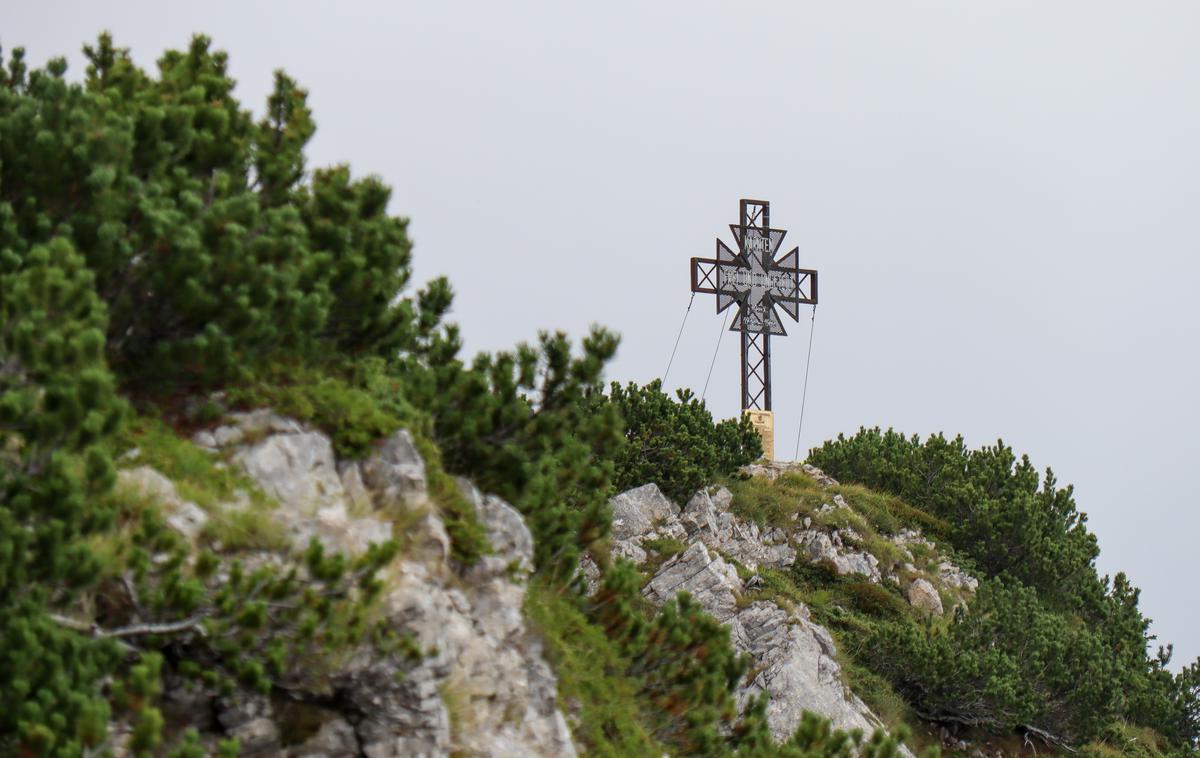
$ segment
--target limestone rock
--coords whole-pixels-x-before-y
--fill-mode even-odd
[[[359,555],[367,551],[371,544],[385,542],[393,537],[393,527],[390,522],[369,517],[351,518],[342,504],[321,509],[312,517],[292,511],[286,504],[275,512],[275,518],[283,523],[287,530],[293,547],[298,550],[305,550],[315,537],[326,550],[342,552],[352,555]]]
[[[317,432],[296,431],[272,434],[247,447],[239,448],[233,457],[262,490],[290,508],[312,514],[325,507],[344,506],[344,492],[337,471],[332,445],[326,436]]]
[[[338,463],[337,470],[348,505],[351,511],[360,512],[370,509],[372,505],[372,498],[363,480],[360,465],[356,462],[343,461]]]
[[[969,575],[956,565],[943,561],[937,567],[939,580],[945,585],[973,593],[977,590],[978,580]]]
[[[118,486],[154,500],[165,509],[167,525],[190,541],[194,539],[208,522],[208,514],[194,503],[182,499],[178,494],[172,481],[150,466],[140,466],[135,468],[118,471]]]
[[[470,755],[575,756],[570,732],[558,708],[556,677],[542,656],[541,643],[527,628],[521,611],[526,591],[522,581],[532,566],[533,540],[519,513],[501,499],[483,495],[465,481],[461,483],[495,549],[469,569],[463,586],[452,580],[443,562],[401,561],[394,569],[383,609],[392,627],[411,635],[428,656],[402,669],[365,653],[343,671],[339,688],[366,717],[356,728],[365,756],[447,755],[454,750]],[[455,705],[454,734],[447,700]],[[441,523],[434,514],[426,514],[430,523]]]
[[[590,597],[595,593],[599,586],[601,578],[601,573],[599,567],[590,555],[584,554],[580,559],[577,574],[581,576],[584,583],[585,591],[586,596]]]
[[[917,578],[910,585],[907,591],[907,598],[912,606],[938,616],[943,615],[943,606],[940,596],[937,591],[929,581],[923,578]]]
[[[493,495],[483,496],[468,480],[458,479],[458,485],[474,506],[477,516],[487,531],[493,551],[492,557],[500,559],[507,565],[515,564],[520,572],[531,572],[533,568],[534,542],[532,535],[523,518],[517,510],[502,499]]]
[[[609,501],[613,511],[613,520],[612,535],[615,540],[628,540],[647,535],[658,527],[677,521],[680,509],[661,492],[656,484],[650,483],[616,495]]]
[[[230,416],[234,424],[241,433],[243,438],[258,438],[272,433],[283,434],[291,434],[303,432],[303,428],[296,420],[278,415],[269,408],[264,408],[242,413],[235,413]]]
[[[222,700],[217,718],[227,735],[239,741],[242,755],[260,755],[277,754],[279,746],[279,730],[273,719],[274,714],[269,700],[265,696],[257,695],[242,695]]]
[[[643,595],[656,605],[662,605],[680,592],[685,591],[707,612],[721,622],[727,622],[737,611],[737,598],[742,591],[742,583],[734,567],[724,561],[720,556],[710,553],[703,543],[695,542],[686,550],[663,565],[643,590]]]
[[[806,463],[802,465],[802,470],[812,479],[820,485],[824,487],[839,486],[839,482],[826,474],[820,469],[810,464]]]
[[[224,447],[237,444],[245,438],[246,433],[242,428],[233,426],[221,426],[212,431],[212,437],[217,447]]]
[[[425,474],[425,464],[414,444],[410,433],[406,430],[399,430],[376,446],[375,452],[361,465],[361,474],[364,482],[373,494],[377,505],[384,506],[403,504],[409,507],[421,506],[428,501],[428,487]]]
[[[780,529],[771,529],[761,533],[757,524],[736,517],[727,511],[733,497],[727,488],[720,488],[714,495],[705,490],[698,491],[689,502],[679,519],[690,539],[701,541],[710,548],[722,551],[754,572],[761,565],[780,567],[791,565],[796,557],[796,551],[788,544],[786,535]]]
[[[737,692],[739,705],[743,706],[751,697],[764,693],[768,694],[767,719],[775,741],[787,740],[799,725],[803,712],[809,710],[831,719],[834,727],[845,730],[862,729],[868,735],[881,724],[865,704],[842,684],[833,641],[826,629],[809,621],[806,608],[801,607],[799,615],[794,615],[769,602],[757,601],[741,610],[730,622],[731,640],[739,650],[749,653],[754,659],[751,669],[754,677],[742,683]]]
[[[859,574],[874,583],[879,583],[883,579],[878,567],[879,561],[871,553],[843,549],[839,541],[836,545],[832,536],[818,530],[806,530],[797,535],[796,541],[809,561],[816,563],[827,562],[833,566],[839,575]]]

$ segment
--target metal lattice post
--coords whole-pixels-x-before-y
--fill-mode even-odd
[[[742,410],[772,410],[771,374],[770,365],[770,344],[769,335],[742,330],[741,335],[742,370]]]
[[[779,252],[786,231],[770,227],[769,202],[742,198],[739,205],[739,223],[729,225],[737,244],[737,252],[717,239],[715,258],[692,258],[690,271],[692,292],[715,294],[717,313],[736,305],[737,311],[729,330],[740,332],[742,377],[741,388],[741,408],[765,428],[771,428],[772,397],[770,359],[770,337],[787,335],[777,309],[781,309],[793,320],[798,320],[800,305],[817,303],[817,271],[799,268],[799,250],[795,248],[780,257]],[[764,449],[769,457],[772,432],[764,432]]]

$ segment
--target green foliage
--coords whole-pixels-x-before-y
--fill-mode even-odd
[[[88,503],[111,486],[114,471],[102,443],[117,427],[124,412],[103,359],[106,309],[93,290],[93,277],[67,239],[55,238],[20,255],[0,242],[0,683],[0,753],[20,748],[47,754],[73,754],[101,740],[108,711],[97,684],[115,662],[114,646],[60,628],[48,615],[51,608],[65,606],[92,582],[100,564],[86,542],[89,535],[109,527],[113,514]],[[7,223],[0,208],[0,228]]]
[[[1059,488],[1049,468],[1041,480],[1026,456],[1019,460],[1004,443],[969,451],[960,437],[950,441],[938,434],[925,440],[866,428],[851,438],[841,437],[810,452],[810,460],[833,476],[886,490],[954,525],[945,536],[993,581],[984,583],[966,615],[958,616],[948,629],[922,629],[906,621],[877,630],[871,667],[884,674],[927,716],[1003,729],[1026,724],[1076,742],[1086,742],[1121,720],[1153,728],[1179,750],[1194,750],[1200,735],[1200,693],[1193,666],[1174,676],[1166,670],[1169,650],[1152,659],[1147,653],[1149,621],[1137,610],[1138,592],[1121,573],[1112,579],[1097,577],[1093,564],[1098,548],[1074,502],[1071,487]]]
[[[386,371],[382,362],[368,359],[358,372],[360,376],[345,378],[328,369],[303,368],[268,372],[254,382],[229,389],[229,402],[236,407],[254,408],[269,407],[281,414],[313,425],[329,434],[339,458],[362,458],[369,454],[374,442],[388,436],[417,415],[403,404],[401,386],[386,389],[400,397],[390,398],[391,409],[372,391],[370,382],[385,381]],[[403,415],[389,411],[399,408]]]
[[[557,674],[560,703],[578,703],[578,711],[572,720],[575,741],[587,754],[615,758],[635,757],[656,758],[669,752],[668,748],[651,736],[647,716],[651,711],[651,705],[642,694],[637,681],[627,675],[629,663],[615,640],[611,638],[580,609],[577,598],[542,579],[535,579],[529,586],[525,608],[526,615],[546,640],[546,656]]]
[[[641,695],[653,706],[644,717],[651,726],[653,736],[684,754],[717,754],[724,744],[722,733],[735,724],[738,715],[731,692],[746,669],[747,663],[729,644],[728,630],[711,618],[684,593],[666,603],[655,616],[645,611],[640,595],[640,576],[632,564],[622,561],[612,566],[591,602],[591,615],[630,662],[625,674],[639,681]]]
[[[479,355],[468,369],[457,357],[459,345],[453,328],[429,339],[425,362],[409,361],[405,375],[415,405],[428,409],[434,420],[434,437],[449,471],[470,476],[483,490],[498,493],[524,513],[535,538],[535,560],[538,570],[565,580],[572,576],[581,551],[608,533],[610,518],[606,499],[612,482],[612,459],[621,442],[619,417],[612,406],[601,401],[603,367],[616,351],[617,337],[597,327],[583,340],[581,354],[573,357],[570,342],[564,334],[542,334],[537,347],[522,344],[513,352]]]
[[[188,546],[176,533],[167,530],[156,510],[132,502],[123,517],[135,525],[122,558],[121,582],[132,607],[121,605],[103,609],[95,621],[118,637],[123,629],[145,628],[138,636],[139,648],[152,651],[170,646],[175,656],[189,662],[180,671],[197,677],[206,685],[228,693],[236,686],[265,691],[284,679],[296,685],[321,675],[318,661],[361,640],[372,637],[386,651],[404,649],[403,641],[389,629],[377,627],[370,617],[371,604],[382,586],[376,574],[397,554],[395,542],[372,545],[366,553],[351,560],[340,554],[327,554],[315,538],[299,563],[259,562],[251,568],[237,558],[229,560],[205,550],[194,556]]]
[[[848,438],[841,436],[810,452],[809,461],[835,477],[887,491],[955,526],[951,535],[953,545],[973,558],[979,568],[993,576],[1009,576],[1043,592],[1069,601],[1089,592],[1094,575],[1092,564],[1098,552],[1095,538],[1086,529],[1086,516],[1076,510],[1071,487],[1059,489],[1052,471],[1047,469],[1039,487],[1039,476],[1027,456],[1020,459],[1002,442],[975,450],[967,449],[961,437],[949,440],[939,434],[925,440],[875,428]]]
[[[418,331],[413,302],[396,297],[409,280],[410,246],[404,220],[387,216],[388,188],[375,178],[354,181],[344,167],[315,172],[306,185],[304,150],[315,129],[305,90],[278,71],[263,120],[256,122],[236,99],[225,53],[213,50],[208,39],[198,35],[185,51],[168,51],[159,60],[156,75],[143,71],[106,34],[84,50],[89,63],[83,83],[67,83],[61,59],[40,70],[26,71],[18,49],[0,86],[0,164],[5,168],[0,194],[0,250],[22,259],[55,237],[70,240],[86,259],[110,315],[107,327],[109,361],[127,386],[156,390],[227,379],[266,359],[301,359],[333,352],[352,356],[389,355],[412,345]]]
[[[747,417],[726,420],[716,423],[702,401],[686,389],[677,390],[674,400],[662,391],[660,379],[643,386],[631,383],[624,387],[614,381],[608,396],[624,418],[626,443],[616,460],[615,486],[621,491],[653,481],[672,500],[683,504],[699,489],[720,477],[729,475],[762,456],[761,440]]]
[[[881,626],[872,643],[879,652],[875,668],[889,676],[926,716],[1005,731],[1031,724],[1073,742],[1091,738],[1119,715],[1121,674],[1112,658],[1104,654],[1104,633],[1074,624],[1061,614],[1044,609],[1033,590],[992,580],[982,584],[969,610],[958,615],[948,629],[924,628],[910,622]]]

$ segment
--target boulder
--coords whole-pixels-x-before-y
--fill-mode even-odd
[[[874,583],[881,583],[882,577],[878,568],[879,562],[871,553],[843,549],[839,539],[837,545],[831,535],[819,530],[806,530],[797,535],[796,540],[803,554],[810,562],[819,563],[824,562],[833,566],[839,575],[857,574]]]
[[[839,482],[826,474],[820,469],[810,464],[806,463],[802,465],[802,470],[812,479],[818,484],[824,487],[839,486]]]
[[[909,586],[906,593],[909,603],[914,607],[940,617],[944,612],[941,598],[935,587],[927,580],[923,578],[916,578]]]
[[[609,500],[613,515],[612,537],[616,540],[628,540],[646,536],[660,527],[677,524],[680,509],[661,492],[656,484],[650,483],[619,494]],[[683,530],[678,530],[681,537]]]
[[[401,504],[411,508],[425,504],[429,498],[424,461],[414,444],[410,433],[403,428],[378,444],[372,454],[361,466],[362,479],[373,495],[376,505],[385,507]]]
[[[978,580],[968,574],[952,563],[943,561],[937,567],[939,579],[944,585],[972,593],[976,592],[978,585]]]

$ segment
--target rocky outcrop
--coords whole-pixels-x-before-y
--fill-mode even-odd
[[[868,552],[847,549],[837,532],[828,533],[818,530],[805,530],[795,538],[809,562],[829,564],[839,575],[859,575],[874,583],[879,583],[881,579],[878,560]]]
[[[760,566],[781,567],[791,565],[797,557],[796,549],[788,544],[787,534],[780,528],[761,530],[757,524],[735,517],[728,510],[733,496],[727,488],[720,488],[714,494],[702,489],[690,500],[680,517],[680,521],[688,537],[726,554],[753,572]]]
[[[751,677],[740,684],[736,695],[741,706],[762,692],[770,696],[766,714],[774,738],[785,741],[796,730],[805,709],[821,714],[842,729],[861,729],[868,733],[882,723],[842,682],[834,643],[827,630],[811,621],[805,606],[787,610],[765,600],[743,604],[745,586],[734,565],[722,556],[727,556],[747,567],[790,565],[798,556],[782,529],[765,530],[729,512],[732,497],[728,490],[700,491],[680,512],[651,484],[612,498],[613,512],[621,514],[622,527],[614,544],[614,555],[627,555],[651,534],[685,534],[689,547],[660,566],[643,589],[643,595],[655,605],[663,604],[680,592],[687,592],[706,612],[729,627],[734,647],[752,657]],[[640,515],[631,509],[640,502],[654,507],[653,515]]]
[[[542,657],[540,642],[527,630],[521,612],[525,594],[524,579],[532,565],[533,541],[520,515],[500,498],[482,495],[466,482],[461,483],[493,541],[494,554],[484,557],[460,580],[443,565],[403,561],[395,568],[383,609],[398,629],[408,632],[428,655],[409,669],[366,653],[337,675],[338,687],[365,717],[357,726],[364,754],[372,758],[415,755],[442,755],[454,749],[469,755],[575,755],[568,728],[557,707],[555,675]]]
[[[661,605],[681,592],[688,592],[711,615],[719,621],[726,622],[737,612],[737,599],[742,590],[742,583],[735,568],[724,561],[720,556],[711,554],[702,542],[694,542],[686,551],[670,560],[660,568],[643,590],[643,594],[656,605]]]
[[[794,733],[805,710],[818,713],[830,719],[835,727],[846,730],[859,728],[868,734],[882,724],[866,705],[841,682],[841,669],[837,662],[834,642],[827,630],[809,620],[807,609],[802,606],[794,613],[780,608],[773,603],[758,601],[751,604],[737,614],[731,622],[731,639],[737,648],[751,654],[755,661],[750,680],[742,684],[738,691],[739,703],[743,705],[752,697],[764,693],[768,695],[767,718],[774,738],[778,741],[786,740]]]
[[[370,758],[463,755],[575,756],[570,732],[558,706],[556,677],[542,655],[541,640],[526,627],[522,613],[527,579],[533,564],[533,539],[520,514],[501,499],[478,492],[468,481],[459,484],[487,532],[493,551],[468,568],[451,562],[449,537],[428,491],[424,463],[409,434],[403,430],[380,442],[364,462],[338,461],[328,436],[265,410],[231,416],[231,423],[199,433],[192,440],[243,471],[275,504],[269,518],[284,526],[294,553],[316,538],[330,549],[354,554],[393,536],[393,519],[404,519],[403,554],[386,571],[379,612],[396,632],[410,637],[422,654],[413,659],[382,654],[370,644],[350,652],[322,677],[322,692],[293,692],[293,700],[309,702],[304,723],[312,725],[299,737],[287,725],[287,708],[269,698],[242,692],[220,700],[214,693],[192,694],[179,711],[215,714],[196,723],[208,745],[218,737],[238,736],[245,755],[361,755]],[[211,514],[179,497],[172,482],[149,467],[121,471],[121,483],[159,501],[174,527],[193,538]],[[287,561],[287,555],[266,554],[253,560]],[[248,506],[243,501],[218,508]]]
[[[656,484],[650,483],[617,495],[610,500],[612,511],[612,536],[615,541],[640,541],[665,537],[681,537],[685,535],[679,524],[680,508],[663,495]]]

